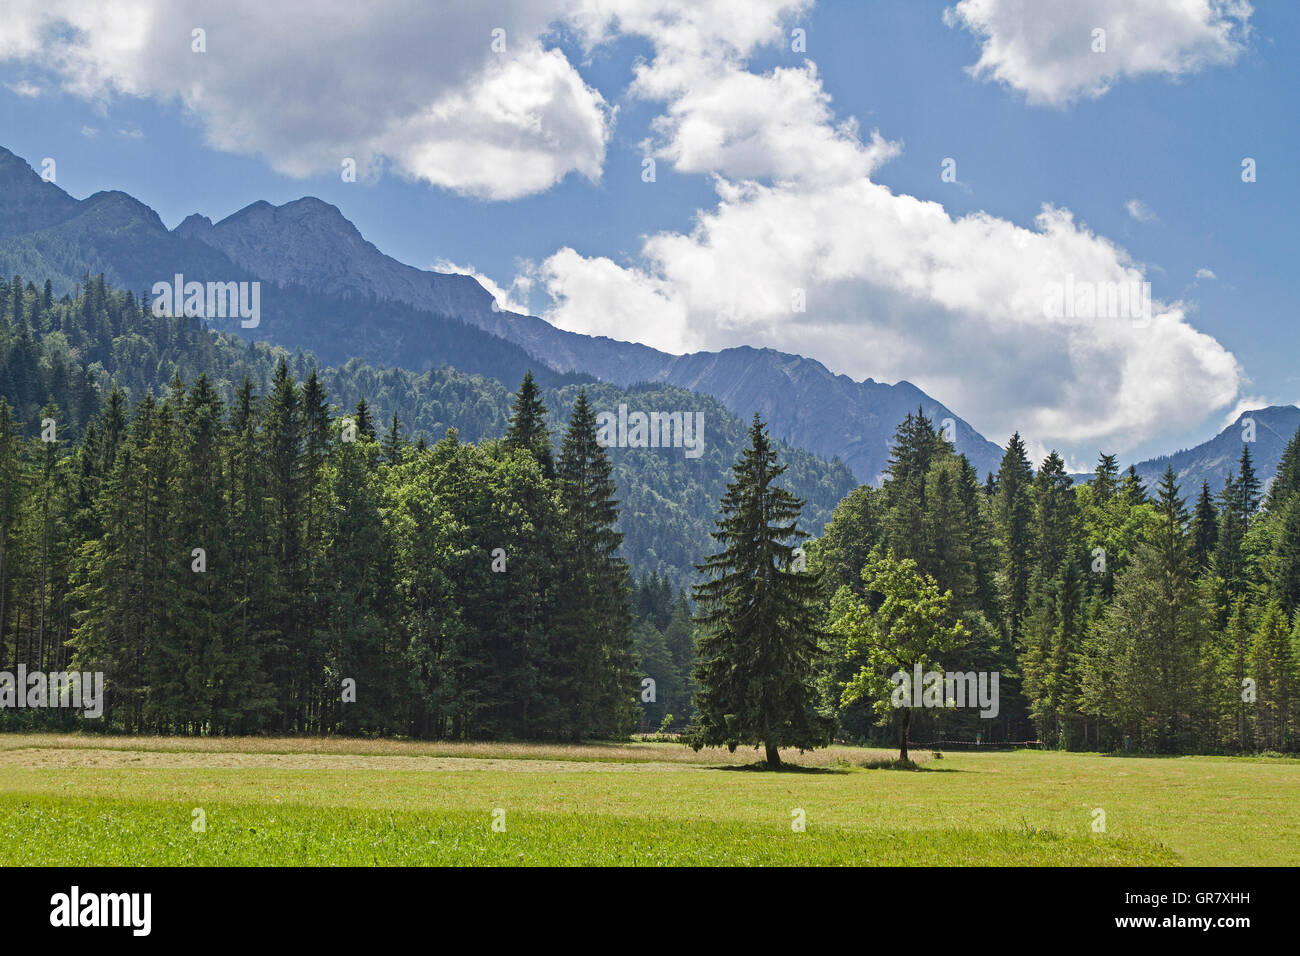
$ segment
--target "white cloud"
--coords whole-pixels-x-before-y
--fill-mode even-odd
[[[840,180],[847,176],[862,176],[896,151],[895,146],[873,137],[871,149],[863,150],[854,119],[836,123],[812,60],[760,76],[747,72],[742,65],[757,47],[788,43],[787,25],[812,6],[808,0],[581,0],[568,18],[593,47],[616,34],[641,36],[654,43],[655,57],[637,64],[630,90],[634,96],[667,103],[667,111],[653,122],[654,138],[647,144],[656,156],[669,159],[682,172],[718,172],[744,178]]]
[[[989,435],[1005,437],[1017,428],[1044,440],[1088,449],[1100,442],[1124,450],[1165,429],[1194,426],[1237,394],[1236,361],[1216,341],[1192,328],[1180,304],[1153,302],[1153,318],[1146,328],[1129,319],[1044,317],[1044,287],[1069,275],[1092,282],[1143,281],[1142,273],[1119,248],[1079,226],[1066,211],[1046,207],[1031,230],[982,213],[953,219],[937,204],[894,193],[861,179],[829,189],[720,184],[720,202],[689,235],[661,233],[645,240],[641,263],[631,268],[563,250],[540,264],[542,281],[557,303],[546,317],[563,328],[595,334],[627,336],[678,353],[748,342],[819,357],[835,371],[891,381],[907,378],[953,407]],[[807,313],[791,312],[793,290],[806,289]]]
[[[63,0],[11,0],[0,56],[44,67],[65,90],[107,105],[119,94],[179,101],[200,120],[209,144],[228,151],[262,156],[275,170],[295,176],[339,169],[344,157],[369,170],[388,160],[396,172],[465,194],[490,199],[509,199],[545,190],[571,173],[599,178],[612,121],[612,110],[556,49],[548,49],[541,40],[569,0],[520,4],[503,0],[447,5],[388,2],[359,7],[351,0],[296,0],[272,5],[250,0],[213,5],[194,0],[104,0],[96,5]],[[193,29],[206,30],[206,53],[191,51]],[[505,29],[505,53],[492,52],[493,29]]]
[[[1240,374],[1232,354],[1189,324],[1182,303],[1154,301],[1149,324],[1118,318],[1047,318],[1044,289],[1052,282],[1143,283],[1145,270],[1116,245],[1075,222],[1068,210],[1046,207],[1029,228],[981,212],[953,219],[940,204],[894,193],[869,179],[871,171],[901,148],[874,134],[865,142],[850,122],[837,121],[812,65],[757,75],[744,70],[746,53],[784,37],[779,7],[765,8],[771,29],[753,32],[751,45],[710,36],[706,26],[725,4],[703,5],[684,24],[619,20],[621,29],[644,31],[656,54],[638,68],[634,91],[666,102],[655,149],[683,171],[713,174],[717,206],[700,212],[690,233],[664,232],[646,237],[633,260],[625,264],[565,247],[536,266],[536,277],[554,302],[544,317],[567,330],[629,338],[678,353],[753,343],[809,355],[854,378],[908,379],[955,408],[986,434],[1003,438],[1018,428],[1042,448],[1049,443],[1089,460],[1100,443],[1122,452],[1161,432],[1193,427],[1235,398]],[[807,295],[807,312],[791,310],[796,289]]]
[[[1275,403],[1269,401],[1266,397],[1258,395],[1241,396],[1232,406],[1230,410],[1223,418],[1221,428],[1234,424],[1239,417],[1246,412],[1257,410],[1267,407]]]
[[[83,125],[80,131],[83,136],[87,138],[94,138],[98,133],[98,129],[87,125]]]
[[[532,278],[524,272],[518,275],[507,288],[503,286],[478,270],[472,265],[462,266],[441,258],[430,267],[435,271],[446,274],[470,275],[490,293],[498,310],[523,314],[529,314],[529,296],[533,283]]]
[[[680,93],[654,127],[666,139],[655,154],[670,159],[681,172],[724,172],[739,178],[802,179],[835,182],[850,176],[864,176],[896,153],[897,147],[875,138],[870,149],[862,149],[855,121],[835,123],[814,64],[810,62],[799,68],[778,68],[766,77],[732,69]]]
[[[438,266],[476,275],[505,308],[523,310],[534,287],[551,296],[546,318],[565,329],[632,339],[677,352],[754,343],[808,355],[857,378],[913,381],[998,440],[1016,430],[1089,460],[1099,444],[1121,452],[1159,433],[1194,427],[1235,400],[1241,376],[1235,360],[1217,341],[1192,327],[1181,302],[1155,302],[1148,327],[1123,319],[1047,318],[1043,305],[1045,285],[1059,281],[1143,282],[1148,269],[1059,208],[1048,207],[1028,226],[978,212],[954,219],[940,204],[893,193],[870,176],[904,147],[837,115],[814,63],[801,59],[759,75],[746,67],[756,50],[783,45],[809,3],[772,0],[553,0],[551,6],[492,0],[479,6],[388,16],[338,0],[301,6],[297,17],[239,0],[218,16],[192,3],[164,7],[145,0],[115,0],[87,8],[18,0],[17,28],[0,39],[0,54],[52,63],[64,88],[99,100],[121,94],[177,98],[199,118],[214,146],[264,156],[276,168],[298,176],[354,157],[363,169],[388,161],[400,173],[474,196],[505,199],[542,190],[569,173],[598,177],[613,117],[609,106],[544,39],[549,23],[563,19],[591,49],[617,35],[644,38],[653,52],[634,66],[630,94],[663,105],[646,148],[681,172],[712,176],[718,200],[687,231],[654,233],[624,262],[565,246],[503,287],[468,267]],[[1133,1],[1134,16],[1120,16],[1119,5],[1088,0],[1113,16],[1109,46],[1125,73],[1149,71],[1128,47],[1154,23],[1149,2]],[[1003,36],[1006,3],[965,1],[957,9],[988,19],[991,40]],[[1029,41],[989,46],[1019,51],[1020,78],[1038,68]],[[189,30],[207,28],[208,54],[190,53]],[[508,54],[489,53],[490,29],[507,29]],[[83,31],[70,39],[40,31],[61,19]],[[1170,49],[1199,51],[1206,63],[1214,44],[1178,41]],[[1080,89],[1068,76],[1032,95]],[[1027,23],[1054,25],[1056,20],[1033,6]],[[796,289],[807,294],[807,312],[790,309]],[[1171,27],[1159,35],[1162,46],[1181,35]]]
[[[536,273],[545,290],[558,304],[543,316],[559,327],[587,333],[643,342],[671,352],[687,352],[697,340],[687,327],[693,313],[686,301],[689,290],[679,290],[668,280],[639,269],[623,267],[604,257],[585,257],[565,246],[536,267]]]
[[[1146,223],[1154,221],[1156,217],[1153,211],[1140,199],[1130,199],[1125,204],[1125,208],[1131,218],[1142,223]]]
[[[1254,11],[1248,0],[1072,0],[1063,3],[1040,0],[962,0],[944,12],[944,23],[964,28],[981,41],[980,59],[968,71],[977,78],[994,80],[1024,93],[1030,104],[1062,105],[1081,98],[1099,98],[1121,79],[1153,74],[1176,78],[1213,66],[1233,63],[1244,49],[1251,31],[1249,20]],[[1104,51],[1096,51],[1095,30],[1104,30]]]
[[[41,93],[41,88],[24,80],[16,83],[9,83],[3,84],[11,91],[20,96],[27,98],[33,98],[38,97]]]
[[[1217,275],[1211,270],[1207,268],[1200,268],[1196,271],[1195,278],[1198,280],[1213,280],[1217,279]]]

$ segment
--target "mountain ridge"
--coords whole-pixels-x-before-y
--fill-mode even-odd
[[[21,158],[0,146],[0,269],[7,274],[52,276],[56,292],[69,291],[86,274],[104,273],[110,284],[144,290],[180,271],[189,279],[262,280],[273,288],[263,290],[263,312],[282,317],[244,335],[248,338],[312,351],[331,363],[362,355],[369,363],[422,371],[447,363],[509,382],[520,364],[536,361],[540,380],[556,384],[588,377],[626,388],[643,383],[673,386],[710,396],[743,420],[758,411],[776,437],[830,461],[843,460],[859,482],[877,484],[888,463],[890,441],[900,420],[919,408],[940,428],[950,419],[949,435],[981,475],[996,471],[1004,450],[907,379],[891,384],[833,373],[816,359],[753,345],[675,355],[642,344],[562,330],[539,317],[499,309],[491,294],[472,276],[421,269],[388,256],[365,237],[337,206],[310,195],[276,206],[261,198],[217,221],[195,212],[169,231],[152,208],[121,190],[103,190],[79,201],[41,177]],[[1184,480],[1220,486],[1241,452],[1226,436],[1237,423],[1200,445],[1134,465],[1148,484],[1171,462]],[[1255,462],[1262,477],[1270,474],[1289,435],[1277,415],[1290,416],[1291,405],[1262,410],[1268,423]],[[377,327],[359,328],[353,313],[375,314],[374,303],[385,303]],[[447,323],[467,328],[463,342]],[[510,360],[493,363],[493,350]],[[473,340],[471,329],[487,337]]]
[[[259,200],[215,223],[190,215],[175,232],[213,245],[241,266],[281,283],[292,282],[317,291],[346,296],[362,294],[399,301],[420,309],[445,313],[524,348],[557,372],[583,372],[626,388],[643,381],[684,387],[719,399],[735,415],[762,414],[776,436],[829,459],[842,458],[861,482],[876,482],[888,462],[888,441],[901,418],[920,407],[936,422],[951,417],[959,451],[965,452],[981,474],[995,469],[1002,450],[945,406],[910,383],[859,382],[831,372],[816,359],[748,345],[676,356],[641,344],[565,331],[538,317],[498,308],[490,293],[471,276],[422,270],[389,257],[365,238],[337,207],[309,195],[277,207]],[[837,424],[824,421],[825,408],[841,412]]]
[[[295,308],[289,301],[299,289],[341,303],[391,302],[460,322],[523,350],[556,375],[584,374],[625,388],[643,382],[683,387],[716,398],[743,420],[759,410],[775,436],[829,460],[843,459],[860,482],[877,483],[889,459],[888,442],[901,418],[920,407],[937,422],[951,417],[958,445],[982,474],[996,468],[1002,448],[987,440],[949,408],[907,382],[891,385],[834,374],[813,358],[747,346],[677,356],[640,344],[560,329],[540,318],[500,309],[474,277],[423,270],[387,256],[363,236],[338,207],[311,196],[277,206],[260,199],[215,222],[195,212],[168,233],[153,209],[124,193],[108,190],[80,202],[41,180],[27,164],[5,150],[8,177],[0,175],[0,193],[40,194],[51,211],[27,220],[43,227],[0,240],[0,268],[25,275],[54,274],[56,292],[70,291],[83,274],[103,273],[113,285],[143,290],[179,271],[188,279],[261,280],[282,291],[281,297],[263,288],[263,313]],[[370,363],[425,369],[445,358],[419,346],[419,320],[412,316],[404,333],[394,327],[384,352],[363,329],[347,327],[346,321],[315,329],[303,318],[291,323],[269,323],[245,336],[312,351],[333,361],[350,353],[363,354]]]
[[[1199,493],[1202,481],[1209,482],[1211,491],[1217,493],[1223,486],[1228,475],[1236,472],[1244,443],[1250,445],[1253,468],[1266,484],[1275,473],[1285,446],[1300,428],[1300,407],[1293,405],[1273,405],[1241,412],[1233,422],[1212,438],[1193,447],[1136,463],[1134,467],[1141,479],[1151,488],[1169,466],[1173,467],[1183,496],[1190,498]],[[1253,422],[1253,432],[1247,426],[1247,421]]]

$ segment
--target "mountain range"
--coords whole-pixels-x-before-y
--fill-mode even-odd
[[[1266,483],[1274,476],[1285,447],[1300,427],[1300,408],[1294,405],[1268,407],[1242,412],[1233,422],[1212,439],[1192,448],[1140,462],[1134,466],[1139,476],[1150,489],[1168,467],[1172,465],[1184,495],[1191,498],[1198,492],[1203,481],[1215,492],[1222,488],[1229,474],[1237,470],[1244,443],[1250,445],[1252,463],[1258,476]]]
[[[497,372],[480,354],[489,347],[552,374],[543,381],[597,379],[626,387],[642,382],[677,386],[711,396],[743,419],[759,411],[776,436],[827,459],[841,458],[859,481],[874,482],[887,465],[890,439],[902,417],[920,407],[936,423],[951,417],[958,447],[982,475],[996,469],[1002,451],[944,405],[906,381],[894,385],[836,375],[815,360],[770,349],[738,348],[676,356],[639,344],[559,330],[541,318],[496,309],[492,296],[472,277],[417,269],[383,254],[335,207],[311,196],[278,207],[258,201],[216,223],[194,214],[170,231],[152,209],[124,192],[99,192],[79,202],[39,176],[23,159],[0,147],[0,268],[7,274],[49,277],[56,294],[71,292],[86,276],[102,273],[111,285],[144,291],[180,272],[188,282],[261,280],[263,322],[254,330],[230,329],[251,338],[314,351],[324,362],[339,364],[358,356],[375,365],[397,365],[421,371],[443,364],[512,381],[514,368]],[[349,318],[359,305],[383,305],[383,319],[363,327]]]
[[[243,329],[234,321],[229,330],[251,339],[314,352],[326,364],[341,365],[353,358],[422,372],[445,365],[512,384],[530,367],[543,384],[555,387],[598,380],[626,388],[641,383],[673,386],[712,397],[743,420],[758,411],[776,437],[828,460],[841,459],[859,482],[876,483],[885,469],[894,430],[906,414],[919,408],[935,423],[952,418],[956,446],[982,475],[996,471],[1003,452],[946,406],[907,381],[890,384],[836,375],[814,359],[766,348],[740,347],[675,356],[640,344],[561,330],[540,318],[503,310],[473,277],[418,269],[383,254],[334,206],[310,196],[278,206],[260,200],[215,223],[195,213],[169,231],[155,211],[126,193],[106,190],[79,201],[39,175],[21,158],[0,146],[0,273],[48,277],[56,294],[71,292],[89,275],[103,273],[109,284],[144,291],[180,272],[187,281],[261,281],[263,319],[257,328]],[[1240,441],[1231,437],[1239,422],[1205,444],[1135,466],[1148,482],[1172,462],[1185,488],[1204,479],[1217,489],[1240,454]],[[1270,476],[1300,413],[1293,405],[1242,413],[1257,418],[1256,468],[1263,479]]]

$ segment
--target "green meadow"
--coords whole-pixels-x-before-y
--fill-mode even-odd
[[[0,735],[0,865],[1300,865],[1300,760],[1284,758],[1134,757],[1044,752],[919,753],[917,769],[868,768],[889,754],[846,747],[782,757],[794,764],[777,773],[755,768],[755,752],[693,751],[672,743],[551,745],[427,743],[336,739],[207,739]]]

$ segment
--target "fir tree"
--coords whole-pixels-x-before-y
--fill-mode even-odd
[[[1132,506],[1140,505],[1147,501],[1147,490],[1137,473],[1135,466],[1130,465],[1121,482],[1121,491],[1126,497]]]
[[[999,469],[994,507],[995,531],[999,545],[1003,599],[1006,617],[1004,633],[1014,648],[1019,646],[1028,602],[1031,573],[1034,559],[1033,506],[1031,491],[1033,476],[1022,439],[1016,432],[1010,439]]]
[[[507,448],[528,450],[540,463],[547,481],[553,479],[555,474],[551,436],[546,426],[546,408],[532,373],[527,371],[513,400],[510,421],[505,438]]]
[[[1098,504],[1105,504],[1116,494],[1118,487],[1118,475],[1117,456],[1112,454],[1101,454],[1091,484]]]
[[[1193,555],[1198,569],[1203,570],[1209,566],[1216,549],[1218,537],[1219,514],[1211,494],[1208,481],[1203,481],[1199,497],[1192,516],[1191,533]]]
[[[272,611],[271,624],[279,636],[269,662],[273,683],[286,690],[278,728],[284,731],[301,730],[305,714],[303,689],[307,681],[307,653],[304,625],[307,613],[304,606],[306,563],[303,547],[304,504],[303,419],[301,392],[282,357],[276,369],[271,391],[263,411],[263,439],[266,467],[270,548],[276,571],[268,586]]]
[[[1237,494],[1237,503],[1243,528],[1248,527],[1259,506],[1261,484],[1255,472],[1248,444],[1243,443],[1237,474],[1236,490]]]
[[[885,500],[888,511],[887,523],[892,547],[902,556],[913,558],[924,565],[926,558],[926,537],[925,518],[927,506],[927,478],[932,462],[944,452],[950,449],[919,408],[914,415],[909,413],[896,431],[887,470],[889,479],[885,487]]]
[[[355,422],[358,439],[365,439],[371,441],[376,441],[376,432],[374,419],[370,407],[365,398],[361,396],[355,407]]]
[[[1288,442],[1281,457],[1273,480],[1270,485],[1267,497],[1267,507],[1271,512],[1280,510],[1281,505],[1300,492],[1300,428]]]
[[[0,397],[0,663],[18,665],[18,642],[15,634],[13,656],[7,656],[5,652],[8,636],[11,584],[14,574],[15,532],[24,503],[25,468],[21,457],[20,440],[15,430],[9,405]]]
[[[1136,734],[1140,743],[1165,752],[1185,748],[1191,736],[1191,716],[1186,689],[1198,683],[1195,669],[1203,641],[1204,613],[1194,582],[1195,570],[1186,529],[1187,515],[1171,467],[1163,475],[1157,494],[1158,523],[1152,540],[1139,546],[1133,562],[1118,576],[1114,600],[1107,609],[1089,649],[1085,682],[1091,685],[1091,708],[1094,713],[1108,707],[1109,717]],[[1098,685],[1109,684],[1103,693]]]
[[[926,482],[926,508],[924,516],[925,548],[923,568],[936,580],[941,590],[952,592],[955,607],[964,610],[975,606],[976,576],[972,532],[967,507],[961,496],[964,475],[959,461],[950,456],[931,465]]]
[[[627,728],[618,716],[633,684],[631,621],[627,595],[627,564],[617,553],[623,537],[616,529],[618,513],[610,456],[597,440],[596,416],[583,389],[579,391],[564,438],[557,470],[557,484],[562,512],[566,556],[560,595],[564,610],[561,615],[563,659],[556,662],[560,669],[574,674],[579,726],[588,732],[616,733]]]
[[[398,601],[392,538],[383,518],[382,485],[373,461],[379,450],[372,441],[338,443],[331,456],[332,466],[328,472],[328,507],[323,539],[329,541],[319,570],[322,610],[320,617],[321,731],[350,733],[381,732],[396,723],[398,646],[394,636]],[[344,680],[354,682],[347,689]]]
[[[1269,602],[1264,608],[1252,638],[1249,656],[1250,674],[1255,680],[1254,724],[1256,745],[1265,749],[1280,750],[1287,745],[1300,674],[1297,670],[1296,650],[1292,640],[1292,631],[1284,610],[1274,602]]]
[[[1300,606],[1300,497],[1292,496],[1284,500],[1274,520],[1269,591],[1273,599],[1288,616],[1293,615]]]
[[[829,744],[834,722],[815,711],[812,671],[818,653],[819,583],[814,573],[791,570],[795,542],[807,535],[796,527],[803,502],[775,483],[783,472],[762,421],[756,414],[750,429],[750,445],[735,464],[713,537],[723,548],[697,567],[708,579],[694,590],[701,609],[696,704],[697,716],[688,738],[695,749],[708,746],[764,745],[769,768],[780,767],[780,747],[808,749]]]
[[[1229,594],[1240,595],[1244,593],[1247,585],[1247,574],[1244,547],[1246,529],[1239,481],[1235,475],[1229,474],[1219,496],[1219,520],[1212,564],[1216,575],[1221,578]]]
[[[219,676],[214,695],[215,722],[220,733],[248,733],[269,729],[276,714],[277,696],[269,669],[283,649],[274,619],[281,596],[276,586],[276,563],[267,534],[270,504],[261,430],[261,404],[253,393],[251,380],[246,377],[238,388],[230,414],[226,438],[229,479],[228,532],[232,608],[228,646],[228,672]]]
[[[405,460],[407,448],[409,444],[404,436],[402,426],[396,413],[394,411],[387,431],[382,442],[383,456],[386,462],[391,466],[399,465]]]

